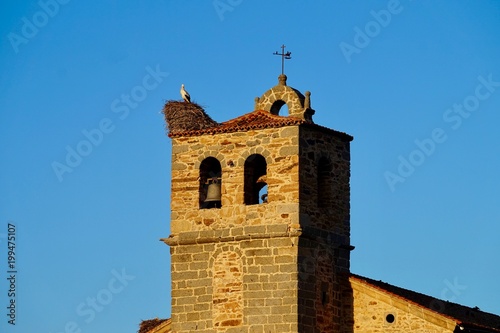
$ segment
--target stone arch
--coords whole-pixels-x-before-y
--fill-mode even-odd
[[[248,194],[246,193],[248,189],[245,185],[248,180],[245,171],[245,164],[249,157],[253,155],[260,155],[264,159],[266,166],[266,174],[265,178],[261,179],[260,185],[258,189],[260,192],[258,195],[259,201],[254,203],[268,203],[268,195],[263,195],[269,193],[271,185],[267,181],[270,169],[269,170],[269,165],[274,161],[269,151],[261,146],[255,146],[247,149],[241,153],[238,159],[237,163],[238,167],[243,168],[243,194],[240,198],[240,202],[248,204]]]
[[[212,300],[212,319],[214,328],[220,332],[224,331],[229,328],[242,325],[243,321],[243,262],[241,252],[237,246],[225,244],[215,251],[211,261],[213,269],[212,284],[213,289]]]
[[[286,105],[288,106],[288,104],[286,104],[286,102],[280,99],[274,101],[269,111],[271,111],[269,112],[278,116],[281,109],[284,105]]]
[[[250,155],[257,154],[262,155],[265,159],[267,164],[269,165],[272,161],[271,155],[269,151],[263,147],[261,146],[257,146],[246,149],[242,152],[239,159],[238,160],[238,165],[240,166],[244,166],[244,164],[247,159]]]
[[[223,252],[228,251],[236,252],[238,255],[242,260],[242,263],[245,258],[245,257],[239,245],[235,243],[218,243],[209,260],[212,267],[214,266],[215,259],[219,254]],[[213,277],[213,275],[210,276]]]
[[[198,157],[198,161],[196,161],[194,166],[195,166],[196,169],[199,169],[201,164],[206,158],[211,157],[216,158],[219,162],[222,165],[220,166],[224,165],[225,157],[218,151],[212,150],[214,151],[203,151]]]
[[[218,187],[220,193],[222,178],[222,169],[220,161],[216,158],[212,156],[208,156],[202,160],[198,168],[199,172],[199,209],[216,208],[221,208],[221,200],[207,200],[207,196],[209,191],[209,187],[213,185]]]
[[[265,110],[275,115],[279,115],[279,112],[283,105],[287,104],[288,110],[288,116],[292,116],[304,119],[312,122],[312,116],[315,112],[310,107],[310,93],[306,91],[306,97],[299,91],[286,85],[287,76],[283,74],[279,76],[279,83],[275,86],[264,93],[260,98],[256,98],[255,105],[256,110]]]
[[[273,114],[279,115],[279,111],[284,104],[288,105],[289,115],[298,116],[302,114],[304,110],[304,103],[305,97],[298,91],[290,87],[286,86],[281,86],[279,85],[272,88],[262,95],[262,96],[259,100],[259,107],[264,110],[268,111]]]
[[[260,193],[262,189],[267,188],[267,163],[265,158],[260,154],[252,154],[245,160],[244,167],[244,204],[249,205],[258,204],[263,202],[267,202],[267,193],[265,194],[265,198],[263,197],[261,202],[259,199]]]

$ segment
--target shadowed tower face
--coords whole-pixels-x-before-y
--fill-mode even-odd
[[[314,124],[309,91],[305,95],[286,85],[286,75],[280,75],[278,84],[255,100],[255,110],[239,117],[219,124],[212,121],[200,107],[193,103],[167,102],[164,109],[172,145],[171,214],[171,235],[163,241],[170,246],[172,283],[172,332],[352,332],[352,301],[344,300],[342,295],[348,278],[350,245],[349,204],[350,148],[351,136]],[[167,122],[182,107],[184,116],[191,115],[183,124]],[[285,104],[289,114],[281,114]]]

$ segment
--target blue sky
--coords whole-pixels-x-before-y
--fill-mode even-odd
[[[140,320],[170,315],[169,248],[158,239],[169,235],[170,141],[165,135],[161,109],[165,100],[180,98],[178,90],[183,82],[193,100],[205,106],[208,113],[219,122],[253,111],[253,99],[275,85],[281,70],[280,59],[272,54],[284,43],[292,55],[285,68],[289,85],[303,92],[309,89],[317,123],[353,135],[351,194],[352,255],[351,268],[356,273],[445,299],[499,314],[500,195],[499,156],[500,130],[500,4],[496,1],[313,1],[144,1],[4,1],[0,13],[0,238],[0,275],[7,277],[7,237],[9,223],[16,227],[16,326],[7,324],[8,279],[0,279],[1,332],[41,331],[51,333],[79,330],[86,332],[136,332]]]

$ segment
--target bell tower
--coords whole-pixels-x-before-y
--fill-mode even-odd
[[[350,135],[314,124],[309,92],[302,93],[288,86],[286,75],[281,74],[277,84],[255,100],[255,110],[222,123],[215,122],[195,103],[168,101],[163,110],[172,144],[171,213],[170,237],[162,240],[170,246],[172,289],[172,332],[331,332],[348,331],[352,313],[350,302],[343,299],[343,287],[348,278],[350,252],[353,248],[350,244]],[[280,114],[280,108],[286,104],[289,114]]]

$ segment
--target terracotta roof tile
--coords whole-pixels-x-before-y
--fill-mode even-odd
[[[305,125],[332,132],[344,137],[351,142],[352,137],[345,133],[336,131],[307,121],[303,119],[291,116],[282,116],[271,114],[270,112],[262,110],[257,110],[219,124],[215,126],[208,128],[196,130],[190,130],[173,132],[169,133],[169,137],[196,136],[208,134],[215,134],[247,131],[257,129],[276,128],[290,126]]]

